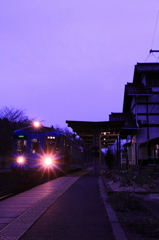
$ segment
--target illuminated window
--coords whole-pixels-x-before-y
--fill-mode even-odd
[[[16,152],[22,153],[26,152],[27,143],[26,136],[24,135],[18,135],[16,138]]]
[[[55,136],[47,136],[45,140],[45,153],[49,154],[47,153],[53,153],[54,150],[56,145],[56,141]]]

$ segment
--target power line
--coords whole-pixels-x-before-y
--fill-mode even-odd
[[[158,11],[156,20],[154,32],[152,40],[151,49],[152,49],[153,44],[155,36],[157,26],[159,14],[159,9]]]

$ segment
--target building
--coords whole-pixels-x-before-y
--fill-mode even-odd
[[[127,143],[125,145],[127,148],[128,160],[130,164],[135,165],[159,164],[159,63],[138,63],[135,65],[133,81],[132,83],[127,83],[125,86],[123,109],[123,113],[112,113],[110,116],[110,120],[125,120],[125,124],[124,125],[121,133],[121,137],[127,139]]]
[[[101,164],[98,156],[102,147],[107,148],[112,148],[116,153],[116,162],[119,167],[123,164],[138,165],[159,164],[159,63],[136,63],[134,70],[133,82],[125,85],[123,108],[123,113],[110,113],[108,122],[94,122],[72,121],[65,121],[84,141],[87,144],[91,147],[94,158],[94,166],[95,172],[99,173]],[[122,145],[123,140],[125,140],[124,145]]]

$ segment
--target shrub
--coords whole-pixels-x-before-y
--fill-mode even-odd
[[[116,192],[118,193],[114,193],[109,197],[107,201],[111,203],[115,203],[112,205],[114,205],[115,211],[119,211],[122,212],[120,211],[131,210],[138,210],[142,208],[140,207],[142,207],[139,199],[130,193],[124,192]]]

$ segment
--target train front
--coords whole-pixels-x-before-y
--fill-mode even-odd
[[[12,170],[17,173],[31,172],[50,172],[55,170],[56,169],[61,167],[62,152],[61,151],[59,143],[60,137],[60,133],[52,130],[51,128],[42,127],[36,123],[38,125],[36,125],[18,130],[17,129],[14,133],[14,151],[12,155],[13,161],[11,165]]]

